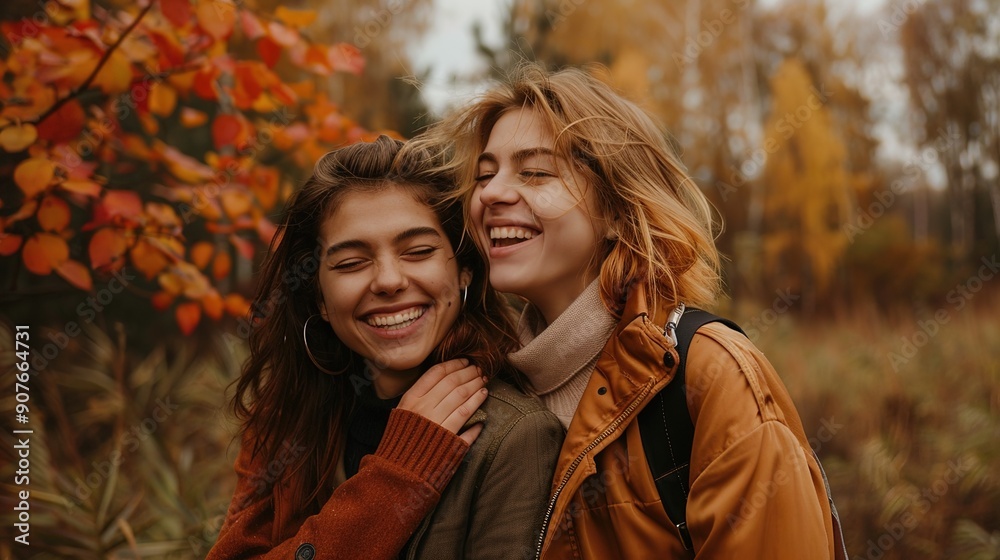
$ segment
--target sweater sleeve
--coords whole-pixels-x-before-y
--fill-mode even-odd
[[[456,435],[421,416],[401,409],[393,409],[385,433],[375,454],[363,457],[358,473],[337,487],[321,510],[304,521],[293,536],[281,542],[273,542],[275,511],[272,492],[266,489],[267,465],[251,463],[249,446],[244,446],[236,461],[237,487],[218,540],[208,555],[207,559],[292,559],[315,560],[348,558],[389,559],[396,558],[419,523],[437,503],[443,489],[450,480],[468,449],[468,445]]]
[[[552,476],[564,437],[562,423],[549,411],[536,411],[523,416],[502,440],[486,473],[470,516],[469,533],[464,556],[465,560],[485,560],[533,557],[548,500]]]

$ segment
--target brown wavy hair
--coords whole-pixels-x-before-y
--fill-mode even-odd
[[[412,149],[432,152],[442,163],[438,171],[453,173],[458,179],[458,188],[452,196],[463,199],[466,213],[474,191],[477,159],[485,147],[494,125],[506,112],[524,108],[536,111],[555,139],[555,151],[569,162],[573,162],[595,190],[602,229],[610,233],[612,238],[599,251],[601,296],[610,312],[619,314],[630,285],[642,281],[658,299],[672,306],[679,302],[700,307],[712,307],[721,289],[718,252],[714,242],[715,224],[710,203],[689,175],[669,143],[666,134],[648,113],[587,72],[572,68],[550,73],[535,63],[525,63],[516,68],[509,78],[410,142]]]
[[[445,195],[455,187],[450,174],[433,171],[426,153],[411,150],[401,155],[402,142],[381,135],[375,142],[353,144],[329,153],[318,161],[310,178],[290,199],[261,269],[252,308],[249,338],[250,356],[237,383],[232,407],[243,428],[245,445],[250,434],[254,457],[263,454],[261,464],[288,463],[289,457],[281,457],[283,445],[293,442],[304,451],[286,466],[282,476],[291,487],[294,511],[317,511],[329,496],[334,474],[343,448],[345,427],[359,386],[371,382],[363,359],[344,345],[324,321],[314,318],[309,325],[310,348],[324,369],[343,372],[337,376],[322,372],[308,357],[302,336],[306,320],[317,313],[321,299],[317,273],[321,263],[320,226],[348,193],[402,188],[433,208],[453,248],[459,267],[473,272],[467,300],[453,327],[425,362],[426,367],[455,357],[467,357],[489,376],[500,375],[516,382],[517,373],[506,364],[504,357],[518,345],[504,299],[489,287],[485,262],[474,243],[465,236],[461,205]]]

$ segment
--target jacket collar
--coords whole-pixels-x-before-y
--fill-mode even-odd
[[[630,291],[619,322],[600,354],[595,370],[592,374],[567,433],[559,468],[564,468],[563,461],[570,460],[606,431],[622,433],[625,429],[618,430],[616,424],[624,415],[624,425],[631,421],[651,397],[671,380],[676,370],[677,355],[672,345],[663,334],[661,326],[649,317],[649,306],[645,287],[637,284]],[[667,311],[658,310],[657,315],[662,315],[661,321],[666,318]],[[666,361],[671,367],[665,366],[664,354],[672,355]],[[618,435],[608,435],[607,441],[613,440]],[[599,450],[604,444],[594,449]]]

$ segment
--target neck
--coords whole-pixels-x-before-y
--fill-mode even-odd
[[[421,369],[414,369],[402,371],[384,370],[372,367],[371,370],[371,375],[373,387],[378,398],[383,399],[395,398],[403,393],[413,385],[423,372]]]

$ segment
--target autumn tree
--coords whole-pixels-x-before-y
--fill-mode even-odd
[[[837,270],[847,244],[843,230],[851,210],[849,191],[850,177],[846,168],[847,152],[842,139],[834,127],[827,107],[828,94],[816,88],[800,61],[793,58],[782,64],[772,78],[773,109],[767,119],[765,140],[759,157],[764,158],[764,180],[765,192],[763,252],[766,270],[771,277],[770,285],[788,288],[803,296],[803,305],[806,311],[828,304]]]
[[[86,293],[124,267],[141,275],[128,289],[150,300],[154,309],[171,310],[183,333],[191,333],[204,315],[217,321],[227,314],[243,318],[249,307],[241,292],[258,251],[269,244],[275,230],[272,219],[289,192],[320,155],[334,147],[367,137],[366,130],[342,113],[323,82],[337,73],[359,74],[365,66],[358,47],[347,43],[324,44],[310,39],[306,30],[316,19],[316,12],[279,7],[269,13],[227,0],[161,0],[122,9],[107,9],[85,2],[48,2],[45,11],[0,25],[5,42],[0,67],[0,171],[0,250],[10,297],[61,289],[62,281]]]
[[[936,0],[920,4],[912,10],[887,10],[879,22],[879,28],[887,38],[898,39],[905,63],[905,78],[919,147],[933,154],[945,171],[946,179],[950,253],[955,260],[978,260],[977,241],[989,236],[992,240],[980,244],[979,252],[1000,245],[1000,184],[997,180],[1000,161],[1000,57],[995,47],[1000,41],[1000,33],[993,17],[1000,9],[999,1],[971,2],[963,0]],[[992,208],[992,212],[980,212],[981,208]]]

